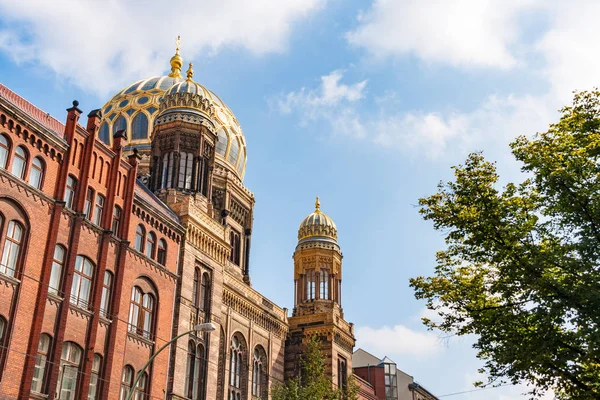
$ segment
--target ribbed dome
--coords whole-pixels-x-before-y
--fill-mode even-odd
[[[160,102],[167,91],[178,91],[197,94],[210,101],[214,108],[214,114],[212,118],[219,139],[216,148],[217,162],[233,172],[242,180],[244,176],[246,164],[246,144],[242,129],[233,113],[218,96],[208,89],[195,82],[189,82],[179,74],[179,64],[172,62],[175,74],[144,79],[127,86],[116,94],[102,107],[103,119],[98,137],[106,143],[110,143],[114,132],[119,129],[126,129],[129,135],[130,145],[141,148],[150,148],[151,142],[151,135],[155,120],[159,113]]]
[[[320,203],[318,197],[317,197],[315,205],[315,211],[306,217],[302,222],[298,230],[298,238],[299,242],[311,240],[337,241],[337,228],[332,219],[320,210]]]

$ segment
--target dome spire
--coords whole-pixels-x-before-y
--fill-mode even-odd
[[[320,205],[319,196],[316,196],[315,209],[316,212],[320,212]]]
[[[186,73],[187,79],[188,81],[192,81],[193,75],[194,73],[193,68],[193,64],[191,63],[189,63],[189,67]]]
[[[180,47],[180,36],[178,36],[176,42],[176,50],[175,55],[170,59],[171,69],[171,73],[167,76],[174,78],[182,78],[181,72],[181,68],[183,64],[183,60],[180,55],[179,53]]]

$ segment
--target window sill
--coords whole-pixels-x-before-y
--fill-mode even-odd
[[[48,292],[48,300],[49,300],[53,303],[58,304],[62,303],[64,300],[64,298],[59,296],[60,295],[50,292]]]
[[[0,273],[0,280],[4,281],[9,284],[16,286],[20,284],[21,282],[20,280],[14,277]]]
[[[39,393],[32,390],[30,393],[30,398],[33,399],[43,400],[48,399],[49,396],[46,394]]]
[[[85,315],[83,316],[91,317],[93,314],[93,312],[87,309],[85,309],[78,305],[77,304],[69,303],[70,304],[70,308],[79,313]]]
[[[150,346],[154,346],[155,342],[154,341],[144,337],[134,332],[128,331],[127,334],[131,339],[142,343],[150,347]]]

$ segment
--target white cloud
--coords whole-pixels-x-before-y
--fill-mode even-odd
[[[454,66],[471,67],[496,67],[505,69],[513,67],[518,63],[511,50],[517,40],[519,32],[518,15],[538,4],[540,0],[408,0],[404,1],[384,0],[375,0],[368,11],[359,15],[359,25],[355,30],[347,34],[347,39],[351,44],[362,47],[377,57],[383,57],[413,54],[423,61],[437,63],[447,63]]]
[[[0,50],[12,57],[15,62],[34,62],[48,68],[60,78],[66,79],[97,94],[105,95],[132,81],[168,70],[168,61],[174,50],[174,41],[177,35],[182,35],[182,55],[185,63],[228,46],[242,48],[256,54],[285,51],[292,27],[297,21],[316,11],[324,4],[324,0],[249,1],[239,0],[203,1],[183,0],[173,3],[154,1],[86,1],[64,0],[49,1],[23,0],[16,2],[9,0],[0,0],[0,19],[5,23],[0,33]]]
[[[355,332],[357,339],[357,348],[362,348],[380,357],[386,355],[393,359],[396,356],[418,356],[420,357],[434,355],[443,349],[438,338],[435,334],[427,332],[419,332],[402,325],[396,325],[392,327],[384,326],[379,328],[363,327],[358,327]]]
[[[557,109],[548,99],[531,96],[508,96],[502,97],[490,96],[475,110],[464,112],[454,110],[432,111],[411,110],[400,112],[386,108],[385,103],[376,101],[379,112],[371,113],[362,111],[366,81],[348,84],[339,84],[343,77],[339,71],[334,72],[321,78],[321,86],[310,89],[305,88],[280,97],[277,102],[280,112],[287,113],[297,112],[303,126],[311,121],[324,121],[330,124],[333,134],[369,141],[373,144],[402,151],[406,155],[417,157],[425,156],[432,159],[453,155],[458,151],[464,153],[471,151],[505,146],[510,140],[519,135],[544,130],[549,122],[557,116],[551,110]]]

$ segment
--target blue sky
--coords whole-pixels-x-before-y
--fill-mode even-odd
[[[313,208],[315,194],[321,197],[322,209],[336,221],[344,257],[343,303],[346,319],[355,323],[358,345],[381,357],[387,355],[436,395],[472,390],[479,364],[467,338],[445,341],[421,327],[424,304],[415,300],[407,279],[433,271],[435,250],[443,248],[443,237],[418,216],[417,198],[433,193],[439,180],[451,178],[449,167],[464,160],[469,151],[481,150],[497,163],[505,181],[520,179],[518,165],[512,162],[507,144],[519,134],[534,134],[558,119],[557,109],[569,103],[572,91],[589,89],[598,84],[597,17],[600,7],[595,1],[489,0],[333,0],[179,1],[167,7],[153,1],[19,1],[0,0],[0,81],[61,121],[74,98],[86,112],[102,106],[116,91],[136,80],[167,72],[176,36],[181,35],[184,62],[194,62],[195,79],[218,94],[236,114],[243,128],[248,146],[247,187],[255,193],[256,203],[251,263],[252,285],[283,307],[292,308],[292,258],[298,224]],[[447,397],[453,399],[520,399],[524,387],[507,387]]]

